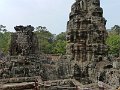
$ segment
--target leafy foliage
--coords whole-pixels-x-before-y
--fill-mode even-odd
[[[10,41],[11,33],[7,31],[5,26],[1,25],[0,26],[0,49],[5,53],[7,53],[9,48]]]
[[[66,41],[66,32],[62,32],[56,36],[56,40],[59,40]]]
[[[120,40],[120,36],[118,35],[110,35],[107,39],[107,41],[106,41],[110,48],[109,53],[112,54],[116,54],[114,55],[118,54],[120,46],[119,47]]]
[[[66,41],[58,40],[56,43],[55,47],[54,48],[54,53],[61,54],[65,54],[66,48],[65,50],[66,45]]]
[[[110,48],[109,53],[110,54],[117,56],[119,55],[120,49],[120,27],[117,25],[115,25],[111,30],[110,32],[109,30],[109,36],[106,41],[106,42],[109,47]]]
[[[111,28],[111,30],[112,34],[119,35],[120,35],[120,26],[116,25],[115,26]]]
[[[61,33],[56,36],[56,41],[54,49],[54,53],[61,54],[63,54],[63,56],[66,52],[66,43],[67,45],[66,38],[66,33],[64,32]]]
[[[46,27],[38,26],[37,28],[36,26],[36,31],[35,32],[38,38],[39,46],[41,52],[48,54],[52,53],[53,45],[54,39],[54,35],[48,31],[47,31]]]
[[[66,41],[65,37],[65,33],[63,32],[58,35],[52,34],[51,32],[47,31],[47,28],[46,27],[38,26],[37,28],[36,26],[36,31],[35,32],[38,38],[39,45],[40,51],[46,54],[65,54]]]

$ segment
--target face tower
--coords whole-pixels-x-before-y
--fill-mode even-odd
[[[39,52],[38,43],[38,39],[36,35],[33,31],[34,31],[34,27],[33,27],[30,25],[26,26],[17,26],[13,28],[17,31],[16,32],[12,34],[11,38],[10,51],[10,62],[11,66],[9,74],[10,76],[8,77],[30,77],[39,75],[40,67],[40,60],[38,58],[38,50]]]
[[[100,6],[100,1],[98,0],[76,0],[76,2],[72,5],[71,10],[69,17],[69,20],[67,24],[67,43],[68,41],[67,48],[67,54],[69,59],[71,63],[71,67],[72,69],[71,73],[75,78],[79,80],[83,79],[87,77],[89,77],[89,65],[94,62],[98,62],[103,60],[106,56],[108,51],[107,44],[106,46],[105,41],[107,37],[107,32],[105,27],[106,23],[106,21],[104,17],[103,16],[103,10]]]

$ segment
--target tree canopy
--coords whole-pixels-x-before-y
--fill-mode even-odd
[[[39,45],[40,51],[46,54],[65,54],[66,40],[66,36],[65,32],[63,32],[57,35],[53,34],[52,33],[48,31],[46,27],[38,26],[37,28],[36,26],[36,31],[35,32],[38,38]]]
[[[10,42],[11,33],[6,30],[6,26],[0,25],[0,48],[5,54],[8,53],[9,46]]]
[[[108,37],[106,41],[106,42],[109,47],[109,54],[116,55],[114,56],[119,56],[120,52],[120,26],[116,25],[115,26],[111,28],[111,29],[108,33]]]

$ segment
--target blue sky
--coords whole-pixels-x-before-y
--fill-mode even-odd
[[[19,25],[31,25],[35,27],[40,25],[42,26],[46,26],[49,31],[55,34],[66,31],[66,24],[68,20],[68,18],[70,11],[71,6],[75,0],[0,0],[0,24],[7,26],[7,29],[10,31],[14,31],[14,26]],[[107,20],[107,28],[110,28],[115,25],[115,24],[120,25],[120,19],[119,21],[120,15],[120,11],[119,13],[120,5],[120,0],[101,0],[101,7],[103,8],[104,12],[104,16]]]

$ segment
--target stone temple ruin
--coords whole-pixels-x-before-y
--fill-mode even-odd
[[[10,49],[10,65],[8,69],[9,69],[9,73],[8,76],[3,74],[4,79],[6,77],[12,78],[13,77],[25,77],[36,76],[34,75],[38,76],[39,75],[40,63],[38,59],[39,59],[38,56],[38,43],[36,35],[33,32],[34,28],[31,26],[25,26],[27,27],[21,26],[17,26],[15,27],[16,33],[13,33],[12,35]]]
[[[106,21],[104,17],[103,16],[103,10],[100,6],[100,0],[76,0],[76,2],[72,5],[68,23],[67,24],[66,39],[67,37],[66,55],[62,56],[59,57],[57,61],[53,65],[44,63],[45,62],[49,60],[50,62],[50,60],[47,56],[39,54],[38,41],[37,37],[33,31],[34,31],[34,29],[31,25],[27,26],[17,26],[15,27],[16,33],[13,33],[11,37],[11,43],[9,53],[9,57],[7,61],[1,64],[0,65],[0,90],[27,90],[25,89],[33,90],[31,89],[38,90],[114,90],[120,86],[120,58],[114,59],[112,59],[108,58],[108,52],[109,48],[108,47],[105,43],[105,41],[108,35],[105,25],[106,25]]]
[[[68,44],[67,47],[67,54],[71,64],[71,76],[72,74],[74,78],[79,81],[83,84],[88,84],[92,83],[96,81],[101,81],[108,84],[112,86],[116,86],[116,87],[120,85],[120,73],[119,69],[120,69],[118,65],[116,67],[116,65],[119,61],[117,60],[116,64],[114,64],[112,63],[116,63],[112,60],[108,60],[108,47],[105,43],[105,41],[108,35],[105,27],[106,23],[106,21],[104,17],[103,16],[103,10],[100,6],[100,0],[76,0],[76,2],[72,5],[71,12],[69,17],[70,19],[67,24],[67,40]]]
[[[38,62],[38,43],[36,35],[33,32],[34,28],[31,26],[24,27],[22,26],[17,26],[15,27],[16,33],[13,33],[12,36],[10,48],[10,57],[12,65],[10,69],[12,70],[12,75],[13,73],[12,77],[20,77],[33,76],[34,74],[38,75],[37,74],[39,75],[39,71],[38,73],[40,66],[41,65],[36,65],[41,62]]]
[[[70,57],[71,64],[72,62],[71,68],[74,69],[72,72],[76,79],[80,79],[79,80],[83,78],[87,79],[87,78],[89,75],[89,69],[92,68],[94,69],[96,64],[99,62],[103,61],[104,59],[107,55],[108,48],[105,43],[105,41],[107,37],[107,32],[105,27],[106,21],[104,17],[103,16],[103,11],[101,7],[100,6],[100,1],[98,0],[88,0],[90,1],[84,0],[76,0],[76,1],[72,6],[71,12],[69,18],[70,16],[70,20],[68,21],[67,28],[67,38],[68,44],[67,48],[69,51],[67,52]],[[88,81],[90,81],[89,78]],[[83,80],[82,80],[80,81],[85,81]]]

